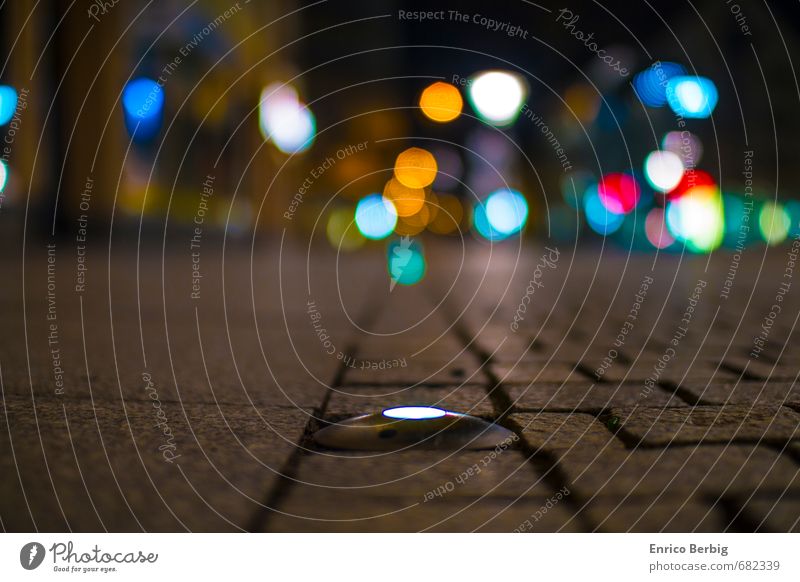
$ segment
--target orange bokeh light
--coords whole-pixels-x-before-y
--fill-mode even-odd
[[[409,188],[418,189],[424,188],[430,185],[436,177],[437,171],[437,163],[433,155],[428,151],[422,148],[412,147],[401,152],[397,157],[395,162],[394,171],[395,178],[403,185]]]
[[[429,207],[426,204],[421,207],[419,211],[411,216],[403,217],[399,219],[395,228],[395,233],[402,236],[413,236],[421,232],[427,226],[430,221],[431,215]]]
[[[425,202],[425,191],[421,188],[412,188],[408,187],[393,177],[386,184],[383,195],[394,204],[398,216],[403,217],[407,217],[416,214],[423,206]]]
[[[419,103],[424,115],[434,121],[441,123],[449,122],[457,118],[461,113],[463,106],[463,100],[459,91],[456,87],[447,83],[439,81],[432,84],[426,88],[421,95]]]

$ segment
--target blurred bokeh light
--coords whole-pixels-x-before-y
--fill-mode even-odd
[[[688,118],[705,118],[711,115],[717,103],[718,93],[715,84],[709,79],[697,76],[677,76],[669,80],[667,87],[667,97],[669,105],[676,114]]]
[[[676,188],[682,179],[684,172],[684,167],[681,158],[675,153],[671,151],[658,150],[652,152],[646,157],[644,170],[647,181],[654,189],[664,192],[668,192]]]
[[[359,248],[364,245],[365,239],[356,224],[354,224],[354,216],[352,208],[336,208],[329,215],[326,227],[326,235],[331,245],[335,248],[347,251],[351,251]]]
[[[519,191],[508,189],[501,189],[490,194],[485,203],[487,218],[492,228],[506,236],[519,232],[527,222],[528,210],[527,202]]]
[[[404,187],[415,189],[419,189],[424,188],[432,184],[436,177],[437,171],[437,162],[433,155],[428,151],[422,148],[417,147],[413,147],[405,150],[397,156],[394,167],[394,176]]]
[[[433,121],[440,123],[445,123],[456,119],[461,113],[463,106],[463,101],[459,89],[452,85],[444,82],[435,82],[424,89],[421,95],[419,104],[422,111],[425,116]]]
[[[717,187],[705,185],[693,187],[681,197],[676,200],[669,202],[667,206],[666,219],[670,232],[675,238],[686,243],[689,250],[696,252],[710,252],[722,243],[725,227],[723,205],[723,200]]]
[[[477,232],[486,239],[492,241],[498,241],[503,240],[521,231],[527,222],[528,212],[528,206],[524,196],[515,190],[504,188],[491,193],[485,201],[477,201],[473,211],[473,224]]]
[[[683,66],[679,64],[670,62],[656,62],[650,67],[641,72],[634,77],[633,84],[635,91],[639,98],[646,106],[653,107],[663,107],[667,102],[667,82],[670,78],[684,74],[685,70]]]
[[[667,194],[666,199],[671,200],[679,198],[696,186],[715,186],[716,182],[712,176],[707,172],[703,170],[689,168],[685,171],[678,184],[671,190]]]
[[[375,240],[386,238],[392,233],[397,223],[397,212],[392,202],[379,194],[370,194],[358,202],[355,213],[355,221],[358,229],[364,237]]]
[[[300,101],[296,89],[289,85],[275,82],[262,90],[259,106],[259,126],[263,136],[274,144],[281,152],[289,154],[299,153],[309,148],[313,143],[316,132],[316,120],[309,108]]]
[[[791,225],[791,219],[788,213],[782,204],[770,201],[763,203],[759,213],[759,226],[762,237],[766,241],[768,245],[776,245],[781,243],[787,238]]]
[[[4,160],[0,159],[0,193],[4,190],[8,180],[8,166]]]
[[[664,210],[661,208],[653,208],[648,213],[645,220],[645,232],[648,240],[656,249],[663,249],[668,247],[674,243],[675,239],[669,233],[665,220]]]
[[[398,240],[394,240],[389,243],[387,250],[387,267],[391,280],[391,290],[397,284],[406,286],[417,284],[424,277],[426,270],[426,263],[422,247],[419,242],[408,237],[404,237]]]
[[[662,140],[662,150],[670,151],[680,156],[684,167],[688,168],[693,167],[701,161],[703,152],[703,147],[700,138],[687,130],[681,131],[671,131],[665,134]]]
[[[585,191],[583,198],[583,205],[586,218],[588,224],[592,230],[601,235],[607,235],[617,231],[623,223],[624,215],[620,213],[610,211],[602,201],[599,191],[599,185],[593,184]]]
[[[517,74],[504,71],[487,71],[474,76],[468,88],[469,100],[479,117],[488,123],[499,126],[504,126],[513,122],[519,115],[521,106],[526,97],[526,89],[524,84]]]
[[[603,177],[597,188],[598,197],[603,206],[611,212],[617,214],[625,214],[633,210],[639,201],[641,193],[640,187],[633,176],[625,173],[612,173]]]
[[[404,185],[395,178],[391,178],[386,184],[383,193],[385,198],[392,203],[398,216],[407,217],[419,212],[425,202],[426,197],[425,190],[421,188],[411,188]]]
[[[134,141],[147,141],[155,137],[161,126],[164,103],[164,92],[161,86],[154,80],[142,77],[130,81],[125,87],[122,94],[122,103],[124,111],[125,124],[129,134]]]
[[[6,85],[0,85],[0,126],[7,124],[12,118],[17,107],[18,99],[17,91],[13,87]]]

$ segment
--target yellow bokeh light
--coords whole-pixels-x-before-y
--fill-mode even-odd
[[[781,243],[786,239],[791,228],[791,220],[789,215],[782,204],[774,202],[765,202],[759,214],[759,225],[761,233],[768,245],[776,245]]]
[[[383,195],[394,204],[398,216],[403,217],[407,217],[417,213],[423,207],[426,198],[424,189],[420,188],[411,188],[406,186],[396,179],[392,178],[386,184]]]
[[[436,197],[437,211],[427,228],[437,234],[449,234],[454,232],[458,229],[463,217],[463,208],[458,198],[449,194],[440,194]]]
[[[412,147],[400,153],[395,161],[394,174],[397,180],[403,185],[409,188],[418,189],[424,188],[430,185],[436,177],[437,169],[437,164],[433,155],[428,151],[422,148]]]
[[[443,123],[451,121],[457,118],[461,113],[463,106],[463,100],[459,91],[455,86],[440,81],[434,83],[426,88],[421,95],[419,104],[424,115],[430,119],[437,122]]]
[[[354,250],[361,247],[365,243],[365,239],[360,233],[354,222],[352,208],[339,208],[332,211],[329,216],[326,228],[327,237],[331,245],[335,248],[347,251]]]

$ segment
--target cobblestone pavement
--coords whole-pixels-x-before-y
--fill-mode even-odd
[[[74,244],[57,242],[50,264],[43,244],[30,246],[24,263],[4,263],[0,364],[3,400],[0,433],[0,517],[4,530],[217,531],[800,531],[800,390],[796,386],[800,348],[794,337],[800,306],[800,286],[789,247],[749,250],[739,264],[730,255],[698,256],[628,254],[607,248],[557,248],[551,267],[535,272],[541,256],[555,251],[536,246],[439,244],[428,248],[428,274],[419,286],[389,288],[382,251],[337,256],[330,250],[273,241],[255,246],[228,241],[224,262],[217,241],[209,241],[196,264],[181,244],[148,249],[89,253],[84,291],[76,291],[77,261]],[[319,449],[309,437],[325,424],[397,404],[433,404],[495,421],[516,432],[520,440],[504,451],[345,452]]]

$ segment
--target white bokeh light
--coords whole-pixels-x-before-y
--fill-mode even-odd
[[[316,121],[311,111],[300,101],[296,90],[290,85],[278,83],[273,83],[262,91],[259,109],[259,125],[262,133],[267,140],[271,140],[279,150],[285,153],[298,153],[308,149],[312,143],[316,132]]]
[[[670,151],[658,150],[650,153],[646,158],[644,167],[646,179],[653,188],[665,192],[672,190],[679,184],[684,173],[684,167],[680,156]]]
[[[526,95],[526,90],[524,85],[517,75],[508,72],[498,71],[490,71],[476,75],[468,89],[470,101],[480,117],[494,125],[507,125],[516,119]]]

